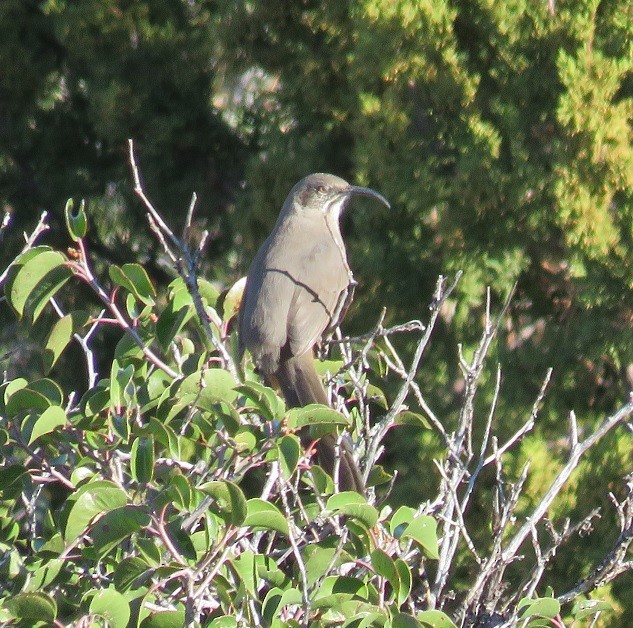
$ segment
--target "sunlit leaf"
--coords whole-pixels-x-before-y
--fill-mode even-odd
[[[68,422],[65,410],[59,406],[50,406],[38,417],[32,428],[28,443],[30,445],[37,439],[42,436],[51,432],[57,428],[65,426]]]
[[[4,601],[4,604],[14,617],[22,619],[52,622],[55,620],[57,613],[57,606],[55,600],[48,595],[42,592],[30,592],[26,593],[19,593],[10,597]]]
[[[69,199],[66,204],[64,213],[68,232],[72,239],[76,242],[85,237],[87,230],[87,218],[85,210],[85,202],[83,198],[76,213],[73,213],[74,205],[73,199]]]
[[[247,514],[243,524],[244,527],[271,529],[286,535],[288,534],[288,523],[285,516],[282,513],[274,504],[258,498],[253,498],[247,501]]]
[[[44,369],[45,373],[50,372],[64,350],[71,340],[74,333],[88,322],[89,316],[86,312],[80,311],[75,311],[64,316],[55,322],[50,331],[45,342],[43,355]]]
[[[113,282],[129,291],[139,300],[148,305],[154,305],[155,290],[145,270],[140,264],[132,263],[128,263],[120,267],[114,264],[109,266],[108,270],[110,278]]]
[[[401,536],[401,539],[410,538],[417,542],[422,548],[427,557],[435,559],[439,558],[437,532],[437,523],[434,518],[427,515],[419,515],[407,526]]]
[[[77,490],[77,494],[67,520],[64,535],[66,542],[72,542],[85,531],[92,520],[99,514],[110,511],[123,506],[127,503],[127,495],[121,488],[112,482],[105,480],[101,480],[84,485]]]
[[[130,609],[129,604],[125,597],[113,588],[98,590],[90,602],[90,612],[95,615],[102,617],[107,621],[110,628],[126,628],[130,618]]]

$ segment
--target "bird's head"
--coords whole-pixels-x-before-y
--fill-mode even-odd
[[[298,212],[316,212],[328,215],[337,219],[351,198],[356,195],[370,197],[390,208],[389,202],[379,193],[369,188],[351,185],[343,179],[334,175],[322,173],[316,173],[308,176],[299,181],[292,189],[289,195],[293,209]]]

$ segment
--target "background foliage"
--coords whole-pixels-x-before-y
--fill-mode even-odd
[[[419,383],[447,430],[456,423],[463,386],[455,345],[472,352],[479,337],[487,285],[498,302],[518,283],[494,356],[505,365],[497,418],[501,432],[512,433],[531,406],[548,367],[554,367],[552,388],[534,433],[527,437],[514,465],[533,460],[528,499],[535,501],[553,473],[568,411],[575,409],[585,430],[618,405],[632,386],[633,272],[631,264],[633,151],[631,147],[633,14],[625,0],[566,2],[381,1],[331,2],[125,2],[114,0],[5,0],[0,8],[0,196],[13,225],[2,232],[2,269],[22,247],[21,232],[33,228],[42,209],[52,216],[48,243],[65,247],[63,210],[67,197],[86,198],[91,227],[86,237],[98,277],[106,278],[109,265],[140,260],[156,285],[166,286],[173,277],[133,198],[125,140],[135,138],[147,187],[172,224],[180,224],[192,190],[200,195],[198,216],[210,232],[204,275],[222,288],[243,273],[292,184],[307,172],[325,170],[376,188],[393,202],[391,212],[356,206],[345,219],[346,238],[360,287],[345,329],[362,333],[373,326],[384,303],[390,323],[421,317],[438,275],[466,271],[437,328]],[[406,427],[391,436],[384,463],[401,471],[390,498],[394,506],[432,497],[437,482],[431,458],[442,448],[435,435]],[[619,471],[630,468],[630,435],[621,434],[583,461],[554,517],[575,516],[603,503]],[[3,305],[0,356],[8,377],[42,375],[40,340],[44,340],[54,319],[48,310],[32,329],[18,323]],[[582,552],[570,552],[560,573],[550,574],[556,591],[568,585],[605,549],[592,538]],[[68,364],[78,364],[71,351],[51,373],[63,390],[82,392],[87,385]],[[111,372],[116,329],[95,336],[100,375]],[[631,622],[630,579],[624,578],[609,593],[621,603],[622,626]],[[66,295],[66,306],[98,312],[92,293],[80,287]],[[597,525],[606,540],[615,520],[606,513]],[[492,385],[482,389],[482,408],[492,397]],[[394,340],[406,355],[408,341]]]

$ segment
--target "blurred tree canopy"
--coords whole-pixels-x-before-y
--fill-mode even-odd
[[[466,271],[431,349],[421,384],[449,423],[460,392],[457,356],[445,349],[460,341],[467,353],[478,339],[488,285],[497,303],[517,284],[503,337],[496,350],[505,368],[499,415],[508,430],[528,411],[548,366],[554,367],[553,394],[541,425],[524,450],[541,451],[571,408],[590,419],[612,409],[633,385],[633,147],[633,14],[628,0],[570,0],[487,2],[483,0],[284,0],[275,3],[227,0],[2,0],[0,10],[0,203],[14,218],[0,250],[3,263],[20,250],[19,236],[44,208],[61,222],[66,198],[86,198],[91,218],[90,247],[105,265],[136,255],[159,282],[165,279],[156,245],[148,236],[132,188],[126,140],[134,137],[148,192],[175,225],[195,190],[200,196],[198,216],[211,231],[206,276],[224,283],[244,272],[294,181],[312,171],[328,171],[379,190],[392,202],[392,211],[353,205],[343,226],[360,287],[346,327],[351,331],[367,331],[385,304],[390,323],[418,317],[430,297],[437,275]],[[402,472],[397,499],[425,497],[432,487],[421,486],[413,459],[431,469],[433,438],[401,438],[388,460]],[[570,500],[570,510],[604,499],[607,488],[587,481],[603,461],[587,461],[579,485],[584,497]],[[630,464],[630,448],[619,444],[608,452],[613,469]],[[8,327],[0,341],[0,355],[14,336]]]

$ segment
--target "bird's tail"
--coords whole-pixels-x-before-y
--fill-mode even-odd
[[[276,378],[288,405],[292,407],[300,407],[315,403],[329,405],[327,394],[320,378],[315,368],[312,352],[308,351],[300,356],[292,357],[286,360],[282,360],[276,374]],[[329,434],[322,437],[316,444],[317,457],[320,466],[334,478],[338,458],[338,486],[340,490],[352,490],[364,493],[364,484],[359,470],[354,460],[349,444],[343,439],[339,445],[336,438]],[[304,430],[301,435],[305,447],[311,440],[308,431]]]

